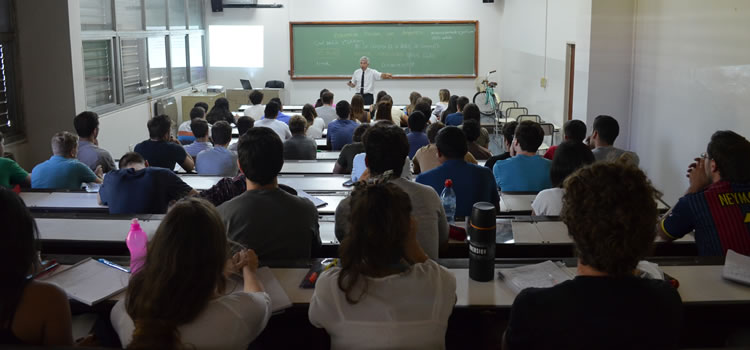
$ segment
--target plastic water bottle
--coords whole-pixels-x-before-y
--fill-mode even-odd
[[[456,204],[456,197],[455,193],[453,189],[453,183],[451,179],[445,180],[444,189],[441,194],[441,201],[444,208],[447,220],[450,225],[455,224]]]
[[[148,235],[141,228],[137,218],[134,218],[131,223],[131,228],[126,239],[126,243],[130,253],[130,268],[131,274],[137,273],[142,267],[145,262],[147,250]]]

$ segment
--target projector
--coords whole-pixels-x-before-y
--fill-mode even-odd
[[[224,87],[220,85],[209,85],[211,86],[207,86],[207,92],[216,93],[220,93],[224,91]]]

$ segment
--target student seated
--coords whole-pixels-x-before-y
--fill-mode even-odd
[[[366,150],[366,162],[371,178],[383,177],[387,181],[394,184],[407,193],[411,202],[413,217],[416,223],[416,234],[417,240],[428,256],[434,259],[438,258],[439,248],[448,243],[448,225],[446,219],[445,212],[439,197],[431,187],[416,183],[401,177],[409,148],[407,137],[401,129],[391,124],[382,123],[368,129],[364,136],[364,143]],[[349,217],[351,213],[353,197],[349,196],[341,202],[336,209],[335,222],[335,235],[341,243],[350,232]],[[416,111],[410,118],[417,114],[423,114]]]
[[[31,187],[31,176],[12,159],[4,157],[5,152],[4,145],[4,136],[0,131],[0,188],[11,188],[17,185],[24,187]]]
[[[352,98],[350,103],[351,107],[351,119],[361,123],[370,123],[370,114],[364,108],[364,98],[359,94],[355,94]]]
[[[469,163],[464,160],[467,150],[467,145],[464,133],[456,127],[444,127],[439,132],[436,139],[438,158],[441,165],[431,170],[422,173],[416,178],[416,182],[430,186],[440,195],[444,188],[445,181],[451,178],[456,196],[456,216],[469,216],[475,202],[491,202],[499,212],[499,195],[490,171],[484,167]]]
[[[499,155],[492,156],[485,162],[485,166],[492,171],[494,169],[494,165],[497,161],[504,160],[510,158],[516,154],[512,146],[513,141],[515,132],[518,122],[516,121],[511,121],[504,125],[501,131],[506,152]]]
[[[437,167],[441,164],[438,155],[438,151],[435,142],[436,137],[439,132],[445,125],[441,122],[437,122],[430,125],[427,129],[427,135],[429,143],[428,145],[422,147],[417,151],[412,159],[413,163],[413,168],[414,174],[419,174],[433,169]],[[464,160],[469,163],[477,164],[477,160],[468,152],[464,155]]]
[[[66,132],[62,132],[53,135],[51,143],[53,155],[49,160],[39,164],[32,169],[31,180],[31,187],[37,189],[57,189],[80,190],[82,183],[101,183],[103,174],[100,165],[93,172],[88,166],[76,159],[78,137],[72,133]]]
[[[537,192],[552,187],[550,180],[550,161],[540,156],[536,153],[543,141],[544,133],[539,123],[531,121],[523,121],[517,126],[512,146],[516,155],[508,159],[496,162],[493,169],[495,180],[498,188],[505,192]]]
[[[586,136],[586,131],[587,129],[585,123],[579,120],[569,120],[563,125],[564,141],[573,141],[583,143]],[[544,158],[551,160],[553,160],[555,152],[558,146],[554,145],[550,146],[546,153],[544,154]]]
[[[445,125],[446,121],[447,116],[457,112],[458,110],[457,104],[459,97],[460,96],[455,95],[451,95],[448,102],[448,106],[446,108],[442,113],[440,117],[440,122],[444,123]]]
[[[238,172],[237,154],[227,149],[232,137],[232,127],[224,121],[219,121],[212,126],[212,135],[214,143],[214,147],[201,151],[196,159],[196,170],[199,175],[210,175],[228,177],[236,176]]]
[[[352,174],[353,160],[356,155],[365,152],[364,144],[362,142],[362,136],[371,125],[367,123],[362,123],[354,131],[352,138],[353,142],[344,146],[340,152],[337,160],[334,166],[333,173],[336,174]]]
[[[357,122],[350,119],[350,106],[348,102],[344,100],[337,102],[336,109],[338,119],[328,124],[327,139],[328,148],[334,151],[341,150],[346,145],[352,143],[352,137],[355,129],[358,125]]]
[[[391,96],[387,94],[382,96],[380,101],[389,103],[391,107],[390,106],[390,111],[391,119],[395,125],[404,127],[408,127],[408,121],[405,114],[404,114],[403,110],[397,107],[393,106],[393,100]]]
[[[111,311],[110,320],[124,347],[139,349],[169,349],[186,348],[209,349],[245,349],[264,329],[271,315],[271,302],[257,276],[258,259],[252,250],[242,250],[232,256],[226,236],[226,229],[215,208],[204,200],[190,198],[176,203],[164,218],[149,243],[145,263],[140,271],[130,278],[125,299],[117,302]],[[233,284],[227,277],[233,273],[241,273],[243,278],[242,287],[234,292],[230,289]]]
[[[380,122],[387,121],[391,121],[389,122],[396,124],[394,125],[398,125],[401,123],[394,123],[391,111],[392,107],[392,103],[388,101],[381,101],[377,103],[376,108],[374,120],[373,124]]]
[[[619,134],[619,125],[616,119],[610,116],[604,115],[600,115],[595,118],[593,126],[593,131],[590,137],[590,142],[593,149],[593,153],[597,161],[615,161],[625,154],[635,165],[639,165],[639,158],[636,153],[620,149],[613,146],[616,138]]]
[[[71,313],[68,298],[65,292],[55,285],[27,278],[28,274],[40,271],[37,248],[38,231],[33,217],[21,199],[10,190],[0,188],[0,219],[3,223],[3,231],[0,235],[0,315],[0,344],[8,345],[57,346],[69,346],[73,345]]]
[[[192,196],[198,193],[188,185],[170,169],[149,166],[148,162],[139,154],[134,152],[128,152],[120,158],[119,169],[108,173],[99,191],[98,196],[100,204],[108,206],[110,214],[165,214],[169,204],[185,196]]]
[[[475,142],[479,145],[484,148],[488,148],[490,139],[489,138],[489,131],[485,128],[481,126],[481,114],[479,109],[477,105],[472,103],[468,103],[463,110],[463,121],[464,123],[469,120],[473,120],[477,122],[478,125],[480,125],[479,131],[480,133]],[[463,129],[463,124],[458,127]]]
[[[439,100],[436,104],[434,109],[433,109],[429,119],[430,124],[440,121],[442,113],[447,109],[450,98],[450,91],[447,89],[440,89],[438,94]]]
[[[315,110],[318,117],[322,118],[325,123],[326,128],[331,122],[337,119],[336,109],[332,106],[334,98],[334,94],[329,91],[325,91],[321,96],[321,100],[323,105],[316,108]]]
[[[98,146],[99,122],[98,113],[86,111],[77,115],[74,119],[74,127],[79,138],[78,146],[77,159],[87,165],[92,171],[101,166],[103,174],[115,169],[114,161],[110,153]]]
[[[254,90],[249,94],[249,98],[250,106],[244,110],[244,115],[253,118],[253,120],[260,120],[264,116],[264,112],[265,106],[261,104],[264,96],[260,90]]]
[[[417,240],[417,225],[412,214],[412,202],[404,191],[392,182],[365,186],[352,192],[351,199],[350,234],[341,242],[339,266],[333,267],[320,274],[309,307],[309,321],[316,327],[325,328],[331,339],[331,349],[441,349],[445,347],[445,336],[449,318],[456,300],[456,281],[453,274],[427,257]]]
[[[326,127],[326,123],[322,118],[318,116],[314,107],[310,104],[304,104],[302,111],[302,116],[306,119],[308,126],[306,132],[306,136],[314,139],[317,138],[322,138],[323,131]]]
[[[417,104],[415,106],[415,110],[423,113],[427,119],[429,125],[429,118],[432,113],[432,101],[429,97],[423,96],[417,100]]]
[[[187,145],[183,146],[185,150],[191,157],[197,161],[197,155],[204,150],[209,150],[213,147],[209,139],[209,126],[208,122],[203,119],[198,118],[193,120],[190,125],[192,131],[194,136],[194,142]]]
[[[578,169],[595,161],[593,154],[588,146],[579,141],[569,140],[560,144],[551,163],[550,170],[550,178],[553,188],[543,190],[538,193],[531,205],[532,209],[532,215],[549,216],[559,216],[562,208],[562,198],[564,194],[563,183],[568,176]]]
[[[294,115],[289,122],[289,127],[293,137],[284,142],[284,149],[283,154],[285,160],[315,160],[317,153],[317,143],[312,139],[304,135],[307,128],[307,121],[300,115]]]
[[[274,102],[278,104],[279,106],[279,111],[277,115],[276,120],[283,122],[288,125],[289,121],[291,117],[290,115],[283,113],[283,105],[279,97],[275,97],[270,100],[270,102]]]
[[[486,148],[478,144],[478,139],[481,133],[481,127],[477,121],[472,119],[468,119],[463,122],[461,130],[462,129],[466,136],[467,148],[470,153],[477,159],[487,159],[491,157],[492,153]]]
[[[248,130],[254,126],[255,120],[251,117],[247,116],[244,116],[237,118],[237,122],[236,124],[238,131],[240,137]],[[237,152],[237,142],[233,143],[232,144],[230,139],[230,145],[228,148],[230,151]]]
[[[674,349],[678,347],[683,315],[680,294],[668,282],[640,277],[636,266],[651,250],[655,237],[653,228],[657,221],[657,209],[654,199],[655,191],[644,173],[632,165],[608,162],[595,164],[578,170],[564,181],[565,192],[561,216],[575,244],[578,258],[577,277],[550,288],[526,288],[515,298],[504,338],[504,349]]]
[[[413,159],[417,151],[424,146],[429,145],[429,140],[425,132],[428,120],[426,115],[424,115],[422,111],[415,110],[408,116],[409,132],[407,135],[409,146],[409,151],[408,155],[410,159]]]
[[[367,169],[366,160],[366,154],[363,152],[355,155],[352,161],[351,181],[357,181],[366,180],[369,176],[369,169]],[[411,162],[407,156],[404,161],[401,176],[407,180],[411,180]],[[395,125],[391,120],[383,120],[373,125],[373,127],[382,127]]]
[[[691,232],[695,231],[695,242],[700,256],[724,256],[729,248],[741,254],[750,255],[750,230],[747,223],[750,215],[750,159],[750,142],[742,136],[732,131],[716,131],[712,136],[706,150],[688,169],[689,186],[686,193],[662,219],[657,229],[662,237],[669,241],[680,238]]]
[[[238,149],[240,168],[246,179],[246,192],[220,205],[218,210],[227,228],[227,234],[230,239],[256,251],[260,259],[310,259],[312,249],[320,248],[320,241],[317,209],[310,200],[292,195],[279,189],[277,177],[283,165],[283,145],[277,134],[268,128],[256,128],[251,129],[240,138]],[[294,220],[289,219],[293,212]]]
[[[215,100],[214,105],[211,109],[206,116],[206,120],[211,124],[213,124],[219,121],[225,121],[231,124],[235,124],[235,119],[229,108],[229,101],[225,98],[222,97]]]
[[[195,120],[200,119],[205,120],[206,112],[202,107],[195,107],[190,110],[190,120],[181,123],[178,128],[178,135],[177,137],[181,144],[186,145],[190,144],[195,141],[195,136],[193,132],[191,127],[191,123]]]
[[[410,93],[409,98],[410,104],[404,107],[404,112],[407,116],[411,114],[415,109],[417,102],[422,96],[419,92],[414,91]]]
[[[194,166],[194,160],[184,149],[176,139],[170,135],[171,121],[167,115],[159,115],[149,120],[147,124],[150,138],[138,144],[134,147],[134,151],[142,155],[145,160],[149,162],[150,166],[160,167],[173,170],[178,163],[185,171],[189,172],[193,170]]]
[[[463,124],[463,110],[466,105],[469,104],[469,100],[467,96],[462,96],[457,99],[457,112],[447,115],[445,123],[446,126],[457,126]]]
[[[291,138],[291,133],[287,124],[283,122],[276,120],[280,106],[276,103],[271,101],[265,107],[265,117],[262,119],[255,122],[254,128],[261,127],[269,128],[273,130],[279,137],[282,141]]]

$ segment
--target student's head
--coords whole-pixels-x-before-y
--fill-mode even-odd
[[[480,111],[477,105],[473,103],[468,103],[463,109],[463,119],[464,121],[469,120],[474,120],[478,122],[479,124],[481,118]]]
[[[366,70],[368,68],[370,61],[368,57],[366,56],[362,56],[360,59],[360,67],[362,70]]]
[[[76,157],[78,142],[78,136],[66,131],[57,133],[52,137],[51,142],[51,146],[53,155],[60,156],[68,158],[74,158]]]
[[[314,106],[308,103],[304,105],[302,111],[302,115],[307,121],[309,125],[313,125],[314,119],[318,116]]]
[[[447,89],[440,89],[439,92],[439,98],[440,102],[448,102],[450,98],[450,91]]]
[[[619,125],[616,119],[607,115],[600,115],[595,118],[593,125],[593,131],[592,138],[596,143],[597,147],[613,145],[619,133]]]
[[[189,323],[198,317],[217,293],[223,293],[225,280],[223,273],[230,253],[226,235],[226,228],[218,212],[212,204],[204,200],[193,197],[188,197],[177,202],[168,212],[161,222],[156,232],[149,242],[145,264],[141,270],[130,278],[125,305],[128,315],[134,320],[135,328],[129,348],[175,348],[181,346],[178,327]]]
[[[243,135],[246,131],[253,127],[254,125],[255,120],[251,117],[247,116],[242,116],[237,119],[236,126],[237,126],[239,135]]]
[[[319,94],[319,98],[321,98],[321,100],[324,94],[325,93],[331,91],[326,88],[325,88],[321,90]]]
[[[711,173],[716,172],[721,180],[727,181],[731,183],[750,183],[750,142],[742,136],[732,131],[726,130],[724,131],[718,131],[713,134],[707,147],[706,158],[706,169],[709,180],[713,178]]]
[[[449,102],[447,109],[451,109],[454,111],[458,110],[457,104],[458,102],[459,96],[455,95],[451,95],[448,102]]]
[[[413,106],[417,104],[418,99],[422,97],[420,93],[415,91],[414,91],[410,93],[409,97],[410,105]]]
[[[511,149],[513,140],[515,135],[515,131],[518,125],[518,121],[512,121],[505,124],[502,129],[502,133],[504,140],[506,150],[510,150]]]
[[[339,119],[349,119],[349,117],[351,112],[351,108],[349,102],[345,100],[342,100],[336,103],[336,105],[335,110],[336,108],[336,113]]]
[[[481,133],[481,126],[476,120],[470,119],[468,120],[464,120],[463,127],[463,131],[465,135],[467,142],[475,142],[479,137]]]
[[[519,123],[515,131],[514,147],[516,147],[516,153],[522,151],[535,153],[543,142],[544,132],[539,123],[527,120]]]
[[[647,255],[654,242],[657,219],[657,209],[655,199],[655,191],[645,174],[635,166],[622,162],[604,162],[581,168],[569,176],[564,182],[564,192],[561,218],[566,225],[575,244],[580,263],[587,265],[613,276],[632,275],[637,263]]]
[[[570,120],[565,123],[563,127],[565,139],[568,140],[580,142],[583,142],[586,137],[587,127],[582,121],[578,120]]]
[[[76,116],[74,119],[74,127],[79,137],[84,138],[96,138],[98,133],[99,122],[99,118],[97,113],[89,111],[84,111]]]
[[[273,182],[283,166],[283,144],[277,133],[270,128],[260,127],[258,128],[252,128],[240,137],[238,147],[238,156],[240,168],[242,172],[251,182],[261,185],[267,185]]]
[[[415,107],[415,110],[418,111],[422,112],[425,116],[429,117],[432,113],[432,109],[431,107],[432,103],[430,99],[428,98],[422,97],[418,102]]]
[[[209,126],[208,122],[204,119],[197,118],[191,121],[190,126],[194,136],[197,138],[204,138],[208,136]]]
[[[466,137],[462,130],[454,126],[447,126],[440,130],[436,138],[436,144],[439,155],[446,159],[463,159],[468,150]]]
[[[440,130],[446,126],[442,122],[438,121],[438,122],[430,124],[427,128],[427,134],[428,140],[430,144],[434,144],[436,141],[436,137]]]
[[[170,132],[171,124],[171,119],[166,115],[159,115],[150,119],[147,124],[148,129],[150,138],[154,140],[163,140],[168,138]]]
[[[428,121],[428,117],[424,115],[421,111],[416,110],[410,114],[408,118],[408,124],[410,131],[415,132],[424,132]]]
[[[209,105],[207,103],[203,102],[199,102],[195,103],[194,107],[199,107],[203,108],[204,111],[209,111]]]
[[[279,97],[275,97],[270,99],[270,102],[274,102],[278,104],[279,105],[279,109],[280,111],[283,110],[283,106],[282,102]]]
[[[294,135],[304,135],[307,128],[308,124],[306,119],[300,115],[295,115],[290,118],[289,122],[289,126],[290,132]]]
[[[463,111],[464,107],[471,101],[466,96],[462,96],[457,99],[457,110],[459,111]]]
[[[375,120],[392,120],[391,113],[391,109],[392,105],[389,101],[385,100],[380,100],[382,101],[378,102],[376,111]]]
[[[214,123],[211,129],[211,134],[213,141],[214,145],[220,145],[225,146],[229,144],[231,140],[232,132],[232,127],[228,122],[224,121],[219,121]]]
[[[147,163],[143,157],[143,156],[136,152],[128,152],[121,157],[119,161],[119,169],[123,169],[141,165],[145,166]]]
[[[214,105],[211,111],[212,112],[216,110],[219,111],[224,111],[229,112],[229,103],[228,99],[222,97],[215,100]]]
[[[10,190],[0,187],[0,219],[3,223],[3,232],[0,236],[0,286],[0,321],[3,325],[11,324],[16,307],[20,303],[26,284],[26,276],[33,271],[37,257],[37,240],[38,232],[35,221],[31,214],[20,197]]]
[[[594,155],[588,146],[577,141],[568,140],[561,143],[556,150],[550,168],[550,178],[551,182],[554,187],[562,187],[564,180],[571,174],[578,169],[595,161]]]
[[[409,144],[405,133],[401,128],[391,124],[382,123],[378,123],[368,129],[363,136],[363,142],[365,147],[367,167],[373,175],[379,175],[391,169],[397,177],[401,175],[405,160],[409,152]]]
[[[340,247],[341,265],[342,269],[338,277],[338,287],[344,293],[348,303],[355,304],[365,295],[367,286],[365,278],[369,275],[389,270],[394,266],[405,263],[411,263],[407,257],[406,246],[409,239],[413,239],[412,235],[415,228],[411,218],[411,202],[408,195],[396,185],[388,182],[377,184],[371,184],[354,190],[351,195],[351,214],[349,218],[349,233],[343,240]]]
[[[393,100],[391,96],[387,94],[384,94],[380,100],[381,101],[386,101],[392,105],[393,105]]]
[[[387,95],[387,92],[383,90],[380,90],[376,95],[375,103],[376,103],[380,102],[383,97],[383,96]]]
[[[189,115],[191,120],[200,119],[205,119],[206,114],[206,110],[201,107],[195,107],[193,108],[192,108]]]
[[[352,138],[353,142],[361,142],[362,140],[363,135],[370,126],[370,124],[368,123],[363,123],[358,126],[355,129],[353,133],[353,137]]]
[[[321,101],[322,101],[324,105],[330,105],[333,103],[334,95],[332,92],[328,91],[325,91],[321,96]]]
[[[264,114],[265,118],[271,119],[275,119],[279,113],[280,107],[276,102],[271,101],[265,105]]]
[[[262,101],[264,96],[262,92],[259,90],[253,90],[249,95],[249,100],[253,105],[257,105],[261,104]]]
[[[355,94],[352,98],[350,103],[352,118],[356,115],[361,117],[361,122],[367,122],[364,118],[364,98],[359,94]]]

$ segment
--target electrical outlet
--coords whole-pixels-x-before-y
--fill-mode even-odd
[[[542,88],[546,88],[547,86],[547,81],[546,77],[542,77],[540,81],[540,85]]]

